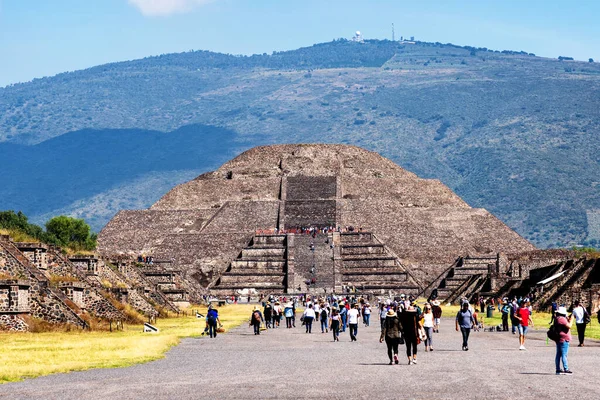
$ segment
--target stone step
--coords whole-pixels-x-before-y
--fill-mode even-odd
[[[379,254],[377,255],[386,254],[385,246],[381,245],[369,243],[364,245],[342,245],[341,252],[342,256],[348,255]]]
[[[242,258],[247,259],[252,259],[275,258],[284,258],[285,254],[285,248],[270,248],[266,249],[254,248],[244,248],[242,251]]]
[[[367,271],[363,270],[359,271],[354,270],[350,271],[346,270],[341,272],[343,276],[366,276],[364,277],[371,276],[401,276],[406,278],[407,274],[406,272],[389,270],[383,270],[385,271],[377,270],[373,270]]]
[[[222,276],[285,276],[285,273],[281,272],[264,271],[258,270],[247,270],[241,271],[237,270],[233,271],[234,270],[230,271],[224,272]]]
[[[364,285],[351,282],[343,282],[342,285],[347,286],[353,286],[358,289],[363,290],[384,289],[389,290],[387,289],[396,290],[418,290],[419,288],[413,285],[408,285],[400,283],[387,283],[375,284],[365,283]]]
[[[354,257],[350,258],[346,257],[343,257],[342,260],[344,267],[348,268],[363,267],[369,267],[373,266],[380,267],[392,267],[396,265],[396,260],[392,257],[384,257],[378,256],[368,257],[364,257]]]
[[[213,289],[220,290],[231,290],[254,289],[275,289],[283,291],[284,287],[281,283],[275,283],[255,282],[257,283],[251,282],[245,283],[226,283],[218,285]]]

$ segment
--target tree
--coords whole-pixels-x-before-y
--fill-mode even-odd
[[[83,219],[78,219],[66,216],[57,216],[49,220],[46,224],[46,230],[48,234],[55,237],[57,244],[67,247],[78,249],[93,250],[96,246],[96,242],[97,236],[91,232],[90,226],[86,224]]]
[[[589,63],[593,63],[594,61],[594,59],[593,58],[589,58],[588,62],[589,60]]]

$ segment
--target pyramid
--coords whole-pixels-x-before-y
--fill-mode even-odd
[[[422,179],[376,153],[354,146],[326,144],[292,144],[255,147],[241,154],[214,171],[203,174],[193,180],[175,187],[148,209],[120,211],[99,234],[99,250],[103,256],[151,254],[155,260],[173,263],[195,284],[219,293],[234,293],[244,289],[266,292],[299,292],[311,289],[326,291],[354,289],[377,292],[390,290],[417,292],[442,273],[459,256],[489,256],[501,252],[511,253],[532,250],[536,248],[484,209],[472,208],[439,180]],[[315,228],[314,235],[302,229]]]

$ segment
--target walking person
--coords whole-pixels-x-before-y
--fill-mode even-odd
[[[432,308],[432,312],[434,319],[434,332],[439,333],[439,327],[441,320],[442,313],[442,309],[438,300],[434,300],[433,303]]]
[[[589,315],[586,309],[581,305],[579,300],[574,301],[574,307],[572,311],[572,315],[575,319],[578,337],[579,342],[578,347],[583,347],[584,345],[585,334],[586,326],[590,319]]]
[[[371,308],[369,303],[366,303],[365,307],[363,309],[363,319],[364,325],[365,327],[369,327],[370,324]]]
[[[345,332],[346,331],[347,323],[347,313],[348,311],[346,307],[345,306],[345,302],[341,301],[343,302],[340,302],[340,314],[342,326],[341,328],[342,332]]]
[[[292,302],[286,304],[284,311],[284,315],[286,319],[286,328],[288,328],[288,329],[293,327],[293,321],[294,311]]]
[[[349,329],[350,333],[351,341],[357,341],[358,321],[360,317],[360,313],[358,308],[358,304],[354,304],[352,308],[347,313]]]
[[[513,300],[510,305],[510,314],[511,326],[512,334],[516,334],[518,323],[519,322],[515,315],[518,308],[516,300],[513,299]]]
[[[413,364],[417,364],[417,353],[419,320],[419,316],[414,306],[410,305],[403,311],[398,313],[402,331],[402,336],[404,340],[406,348],[406,353],[409,365]]]
[[[313,304],[309,304],[309,307],[304,311],[303,316],[303,321],[306,327],[306,333],[312,333],[312,323],[315,318],[315,312],[313,308]]]
[[[386,303],[381,303],[379,307],[380,324],[382,330],[386,319],[388,309],[387,311],[385,304]]]
[[[425,331],[426,336],[425,343],[425,351],[433,351],[432,342],[434,326],[434,318],[431,305],[425,304],[424,311],[422,315],[423,319],[423,327]]]
[[[393,363],[397,364],[399,363],[398,354],[398,347],[401,341],[401,326],[396,312],[392,308],[386,313],[386,317],[381,331],[380,342],[381,343],[385,340],[387,348],[387,352],[389,359],[389,366]]]
[[[262,314],[260,311],[258,306],[255,306],[251,315],[250,322],[250,326],[253,326],[254,330],[254,335],[260,335],[260,329],[261,323],[264,323],[264,319]]]
[[[339,336],[341,319],[339,313],[339,311],[334,308],[331,315],[329,323],[329,328],[332,333],[333,333],[333,337],[334,341],[338,341],[339,343]]]
[[[266,326],[267,329],[271,328],[272,320],[272,314],[273,308],[269,300],[267,302],[264,307],[263,311],[263,315],[265,320]]]
[[[327,333],[328,331],[328,322],[329,324],[328,312],[327,307],[323,306],[322,305],[320,315],[321,325],[321,329],[322,333]]]
[[[530,325],[533,326],[533,322],[531,318],[531,312],[529,308],[529,302],[525,301],[520,308],[516,311],[515,317],[519,322],[518,328],[519,334],[519,339],[520,345],[519,350],[526,350],[525,345],[525,341],[528,330]]]
[[[206,320],[206,324],[208,325],[210,338],[216,338],[217,334],[217,324],[221,326],[222,326],[218,314],[218,310],[216,310],[211,303],[208,307],[208,310]]]
[[[462,348],[463,351],[468,351],[468,341],[470,332],[474,325],[474,321],[472,312],[469,308],[469,302],[463,302],[461,308],[457,313],[455,323],[456,327],[456,331],[459,331],[459,327],[462,334],[463,343]]]
[[[572,374],[572,372],[568,366],[568,352],[571,339],[572,315],[568,317],[566,307],[562,306],[557,309],[554,320],[554,328],[557,334],[556,347],[555,366],[556,374]],[[559,368],[562,362],[563,369]]]
[[[502,307],[501,306],[502,324],[502,331],[509,331],[509,327],[508,320],[510,312],[510,308],[507,301],[504,301]]]

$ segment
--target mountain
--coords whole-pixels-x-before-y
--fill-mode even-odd
[[[0,208],[22,209],[41,219],[59,211],[92,218],[96,229],[102,226],[118,208],[145,208],[171,187],[257,144],[307,142],[348,143],[376,151],[423,178],[438,178],[474,207],[485,207],[534,244],[542,247],[600,243],[600,67],[597,63],[541,58],[528,53],[419,42],[415,44],[373,40],[362,43],[338,40],[301,49],[253,56],[237,56],[201,51],[173,54],[99,66],[0,89],[0,156],[5,160],[0,185]],[[127,147],[130,132],[135,132],[135,147]],[[221,136],[208,132],[229,132],[226,140],[214,139]],[[131,158],[137,148],[146,154]],[[45,191],[54,187],[51,197]]]

